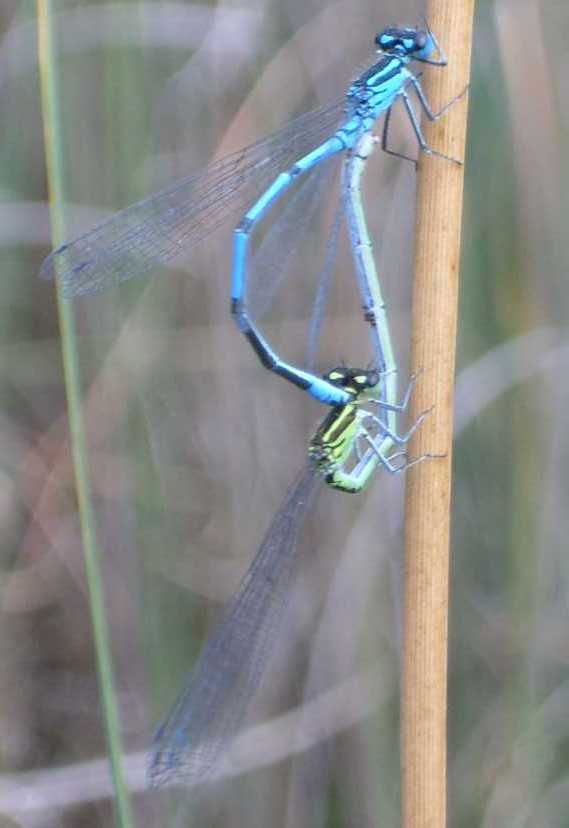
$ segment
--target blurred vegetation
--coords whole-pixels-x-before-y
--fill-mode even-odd
[[[323,490],[301,543],[302,570],[282,642],[251,711],[251,722],[268,722],[264,740],[250,736],[234,773],[190,797],[185,791],[144,791],[144,755],[154,728],[170,704],[222,603],[231,594],[303,460],[308,437],[320,415],[319,407],[262,370],[227,316],[230,233],[226,227],[203,245],[188,264],[74,304],[85,426],[125,758],[137,826],[398,826],[398,655],[402,561],[402,481],[379,477],[367,493],[352,499]],[[461,293],[455,465],[450,682],[449,825],[456,826],[566,826],[569,788],[569,587],[566,400],[567,206],[569,8],[563,0],[479,0],[474,44]],[[2,279],[0,283],[1,564],[0,812],[22,826],[113,825],[112,789],[101,760],[106,756],[71,458],[54,286],[36,277],[50,243],[34,2],[5,0],[0,9],[0,170]],[[423,9],[415,2],[321,2],[317,0],[196,5],[189,2],[54,0],[67,235],[72,238],[110,212],[204,165],[210,158],[254,141],[309,108],[338,98],[351,76],[370,59],[373,31],[393,21],[414,23]],[[404,377],[407,353],[413,217],[413,171],[378,154],[371,165],[365,196]],[[345,249],[318,359],[319,367],[364,357],[366,346]],[[266,324],[270,337],[296,362],[304,360],[309,314],[302,276],[292,280]],[[312,273],[312,251],[304,250],[299,263]]]

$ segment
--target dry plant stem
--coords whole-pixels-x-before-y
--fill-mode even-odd
[[[402,717],[402,825],[406,828],[444,828],[446,824],[446,725],[449,545],[454,373],[463,182],[463,167],[422,155],[419,163],[413,315],[412,370],[422,370],[413,402],[412,418],[434,405],[433,412],[418,431],[410,449],[410,456],[432,453],[446,455],[415,466],[407,475],[405,558],[405,618]],[[427,71],[426,90],[435,111],[463,89],[469,81],[474,0],[430,0],[426,17],[449,58],[448,69]],[[432,147],[455,158],[464,158],[467,111],[466,97],[434,125],[424,123],[427,141]]]

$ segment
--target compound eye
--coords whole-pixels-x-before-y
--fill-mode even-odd
[[[368,374],[367,380],[369,387],[374,387],[379,384],[380,379],[378,371],[369,371]]]
[[[415,40],[415,48],[419,50],[424,49],[428,42],[428,37],[426,32],[420,31],[416,33]]]

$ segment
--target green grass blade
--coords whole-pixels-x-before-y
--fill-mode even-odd
[[[124,828],[134,825],[129,795],[124,777],[122,744],[114,683],[109,631],[106,621],[105,607],[89,475],[86,441],[81,410],[80,375],[77,355],[75,323],[72,305],[63,301],[58,290],[58,307],[72,451],[93,632],[101,699],[116,798],[115,805],[117,824]],[[64,198],[62,145],[59,133],[60,117],[56,62],[55,58],[51,0],[37,0],[38,45],[46,159],[54,245],[61,244],[64,234],[62,208]]]

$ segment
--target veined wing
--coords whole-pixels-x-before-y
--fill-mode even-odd
[[[227,220],[243,211],[271,182],[274,177],[331,135],[339,123],[346,105],[343,101],[300,116],[269,137],[213,163],[204,170],[181,181],[122,210],[79,238],[54,250],[44,261],[40,273],[41,278],[59,277],[65,298],[91,294],[136,276],[143,275],[174,258],[205,237]]]
[[[257,687],[282,623],[296,567],[296,547],[299,532],[321,480],[314,467],[309,466],[301,475],[284,500],[236,594],[226,608],[218,626],[202,651],[186,685],[165,722],[156,734],[149,770],[150,780],[158,786],[172,779],[189,785],[201,781],[209,775],[221,755],[230,745],[246,712],[247,706]]]
[[[290,270],[290,265],[308,234],[312,229],[312,220],[322,206],[322,197],[330,198],[331,180],[340,159],[335,155],[324,160],[306,175],[302,176],[301,181],[281,212],[277,221],[273,222],[262,240],[249,260],[249,269],[247,281],[246,301],[251,318],[258,321],[272,305],[275,296]]]

